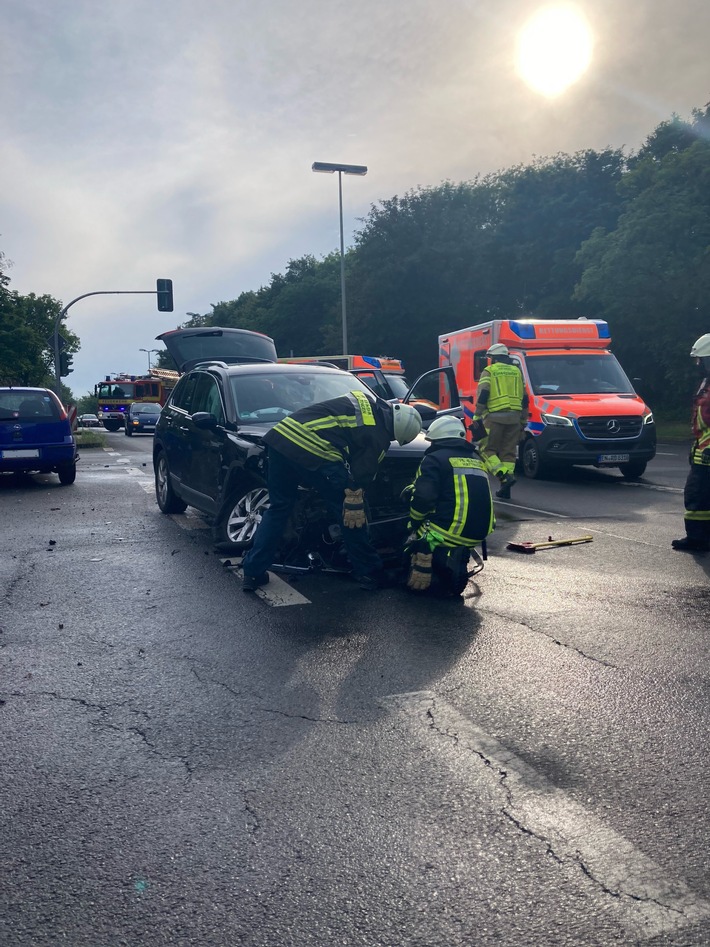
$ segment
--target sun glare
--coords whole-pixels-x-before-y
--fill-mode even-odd
[[[517,57],[517,70],[522,79],[535,91],[550,98],[558,96],[583,75],[591,62],[593,42],[591,32],[585,18],[571,6],[552,6],[539,10],[525,25],[518,36]]]

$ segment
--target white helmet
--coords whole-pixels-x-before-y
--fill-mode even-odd
[[[464,425],[462,421],[456,417],[452,416],[443,416],[434,420],[428,429],[425,435],[425,439],[429,441],[434,441],[454,439],[466,440],[466,433]]]
[[[394,438],[400,445],[404,445],[410,442],[420,433],[422,426],[422,418],[418,411],[410,405],[401,403],[397,403],[392,406],[393,414],[393,424]]]
[[[706,333],[696,340],[691,349],[690,353],[691,357],[696,357],[701,358],[710,356],[710,333]]]
[[[509,352],[508,348],[502,343],[493,343],[488,349],[486,353],[488,356],[493,357],[508,356]]]

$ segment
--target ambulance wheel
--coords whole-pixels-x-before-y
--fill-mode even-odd
[[[528,478],[533,479],[541,478],[547,472],[549,468],[543,461],[541,457],[540,451],[534,438],[528,437],[523,444],[522,449],[521,464],[524,475]]]
[[[639,479],[645,472],[647,465],[647,461],[629,461],[631,462],[620,465],[619,469],[624,479],[631,481]]]

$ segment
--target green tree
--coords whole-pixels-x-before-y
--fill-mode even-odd
[[[708,111],[694,114],[693,135],[675,134],[673,147],[669,146],[671,128],[656,130],[621,187],[629,200],[614,231],[596,230],[581,249],[578,259],[584,270],[576,291],[577,298],[610,322],[617,354],[631,374],[642,378],[641,391],[662,411],[685,406],[694,381],[693,367],[688,355],[692,342],[710,327],[710,142],[703,132],[707,125]]]
[[[54,380],[53,365],[53,337],[55,320],[62,307],[59,301],[48,295],[37,296],[33,293],[22,295],[9,289],[8,261],[0,251],[0,384],[51,386]],[[61,331],[67,342],[67,351],[74,353],[79,349],[79,338],[62,326]],[[70,396],[70,390],[65,387],[64,392]]]

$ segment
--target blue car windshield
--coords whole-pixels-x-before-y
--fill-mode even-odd
[[[351,374],[344,372],[310,372],[306,370],[288,373],[268,370],[261,373],[233,374],[230,381],[240,424],[262,424],[269,421],[275,422],[306,406],[342,396],[353,390],[363,391],[372,394],[371,390]]]

